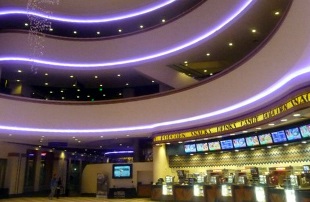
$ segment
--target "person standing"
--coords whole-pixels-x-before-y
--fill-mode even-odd
[[[57,183],[56,194],[57,200],[59,198],[62,187],[62,182],[61,177],[59,177]]]
[[[54,197],[58,182],[57,181],[56,175],[54,174],[53,178],[51,180],[50,187],[51,191],[49,195],[49,199],[53,199],[53,197]]]

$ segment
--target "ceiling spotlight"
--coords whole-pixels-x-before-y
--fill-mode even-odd
[[[122,32],[122,29],[119,29],[118,32]]]
[[[281,122],[286,122],[288,120],[286,119],[281,119]]]
[[[294,117],[300,117],[302,115],[300,114],[293,114]]]
[[[273,14],[278,15],[281,13],[278,11],[277,11]]]
[[[74,34],[77,34],[77,31],[73,31]]]
[[[210,56],[210,53],[207,53],[206,56]]]
[[[100,35],[100,32],[99,31],[95,32],[98,34],[96,35]]]
[[[30,25],[27,23],[24,24],[26,27]]]
[[[120,77],[122,75],[119,74],[116,76]]]
[[[252,29],[252,33],[256,33],[256,29]]]
[[[162,19],[163,24],[165,22],[167,21],[164,19]]]
[[[231,42],[227,45],[232,46],[233,46],[233,43]]]
[[[140,25],[141,30],[143,28],[145,27],[142,25]]]
[[[53,28],[50,28],[49,31],[52,32],[53,30]]]

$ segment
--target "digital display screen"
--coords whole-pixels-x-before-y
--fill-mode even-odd
[[[258,146],[259,145],[259,141],[257,137],[258,136],[249,136],[251,137],[246,137],[246,142],[247,146]]]
[[[310,166],[309,165],[305,165],[303,166],[303,170],[305,173],[309,173],[310,171]]]
[[[245,138],[236,138],[238,139],[233,139],[233,144],[235,148],[241,148],[246,147],[246,143]]]
[[[233,149],[233,145],[232,140],[222,140],[220,141],[221,145],[221,148],[224,150],[229,149]]]
[[[301,139],[301,135],[298,128],[296,127],[297,128],[293,128],[285,130],[286,135],[288,140],[290,141],[292,140],[296,140]]]
[[[113,164],[112,169],[113,169],[112,172],[112,176],[113,174],[112,178],[115,179],[120,179],[124,178],[125,179],[132,178],[132,164]]]
[[[209,149],[210,151],[221,150],[220,144],[219,141],[214,141],[216,142],[210,142],[208,143]]]
[[[303,125],[305,126],[301,126],[299,127],[302,137],[305,138],[310,137],[310,125]]]
[[[268,134],[263,134],[258,136],[260,144],[262,145],[271,144],[273,143],[271,136],[271,134],[267,133]]]
[[[277,143],[286,142],[287,140],[285,133],[282,129],[281,131],[273,132],[271,133],[273,140],[274,143]]]
[[[206,143],[196,143],[197,152],[204,152],[210,150],[208,148],[208,144]]]
[[[184,144],[185,153],[190,153],[198,151],[196,149],[196,145],[194,144],[186,144],[185,146]]]

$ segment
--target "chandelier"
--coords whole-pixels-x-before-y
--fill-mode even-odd
[[[27,14],[29,22],[29,33],[28,37],[29,45],[31,49],[30,57],[33,59],[34,58],[38,59],[39,58],[44,54],[44,46],[45,32],[48,31],[52,31],[52,23],[48,18],[44,18],[39,16],[33,15],[33,13],[40,13],[45,15],[50,16],[52,15],[52,11],[51,9],[53,5],[59,5],[59,0],[28,0],[27,7]],[[37,74],[38,68],[36,67],[34,62],[32,62],[31,65],[31,71],[35,74]]]

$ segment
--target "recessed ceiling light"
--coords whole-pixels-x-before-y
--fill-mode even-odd
[[[271,146],[267,146],[268,149],[273,148]]]
[[[46,87],[48,84],[49,83],[45,83]]]
[[[242,131],[243,133],[247,133],[249,131],[244,130],[246,131]]]
[[[232,46],[233,46],[233,43],[231,42],[227,45]]]
[[[287,142],[285,145],[284,143],[284,146],[288,146]]]
[[[116,76],[120,77],[122,75],[119,74]]]
[[[23,70],[18,70],[19,73],[23,72],[21,71]]]
[[[178,143],[180,144],[184,142],[180,141]]]
[[[77,31],[73,31],[74,34],[77,34]]]
[[[211,76],[214,74],[212,73],[208,74]]]
[[[88,99],[90,96],[91,95],[87,95]]]
[[[293,114],[294,117],[298,117],[302,115],[300,114]]]
[[[308,143],[306,141],[302,141],[303,145],[304,144]]]
[[[239,150],[235,150],[235,152],[239,152]]]
[[[126,86],[130,85],[128,84],[130,83],[126,83]]]
[[[75,85],[77,84],[73,84],[73,87],[77,86]]]
[[[96,75],[93,77],[96,79],[99,77]]]
[[[165,144],[170,145],[170,143],[168,142]]]
[[[152,80],[152,84],[153,83],[156,81]]]
[[[261,130],[263,128],[257,127],[256,130]]]
[[[50,94],[54,93],[52,92],[54,91],[50,91]]]
[[[122,32],[122,29],[119,29],[118,32]]]
[[[267,124],[270,126],[274,126],[276,124],[272,123]]]
[[[49,31],[52,32],[53,30],[53,28],[50,28]]]
[[[45,73],[45,76],[48,76],[48,73]]]
[[[70,78],[73,78],[75,76],[71,75],[70,74]]]
[[[81,96],[77,96],[77,99],[81,98],[79,97]]]
[[[103,97],[107,96],[105,95],[107,94],[103,94]]]
[[[210,53],[207,53],[206,56],[210,56]]]
[[[20,82],[20,80],[15,80],[18,82]]]
[[[143,28],[145,27],[142,25],[140,25],[141,30]]]
[[[62,90],[59,92],[63,93],[65,91]]]
[[[278,15],[281,13],[278,11],[277,11],[273,14]]]
[[[288,120],[286,119],[281,119],[281,122],[286,122]]]
[[[163,24],[165,22],[167,21],[164,19],[162,19]]]
[[[96,35],[100,35],[100,32],[99,31],[95,32],[98,34]]]
[[[26,27],[30,25],[27,23],[24,24]]]
[[[204,70],[204,73],[208,72],[206,71],[208,70]]]
[[[256,29],[252,29],[252,33],[256,33]]]
[[[66,97],[62,97],[62,100],[66,99],[64,98]]]
[[[123,93],[119,93],[120,97],[122,94]]]
[[[184,61],[185,64],[188,64],[188,61]]]

